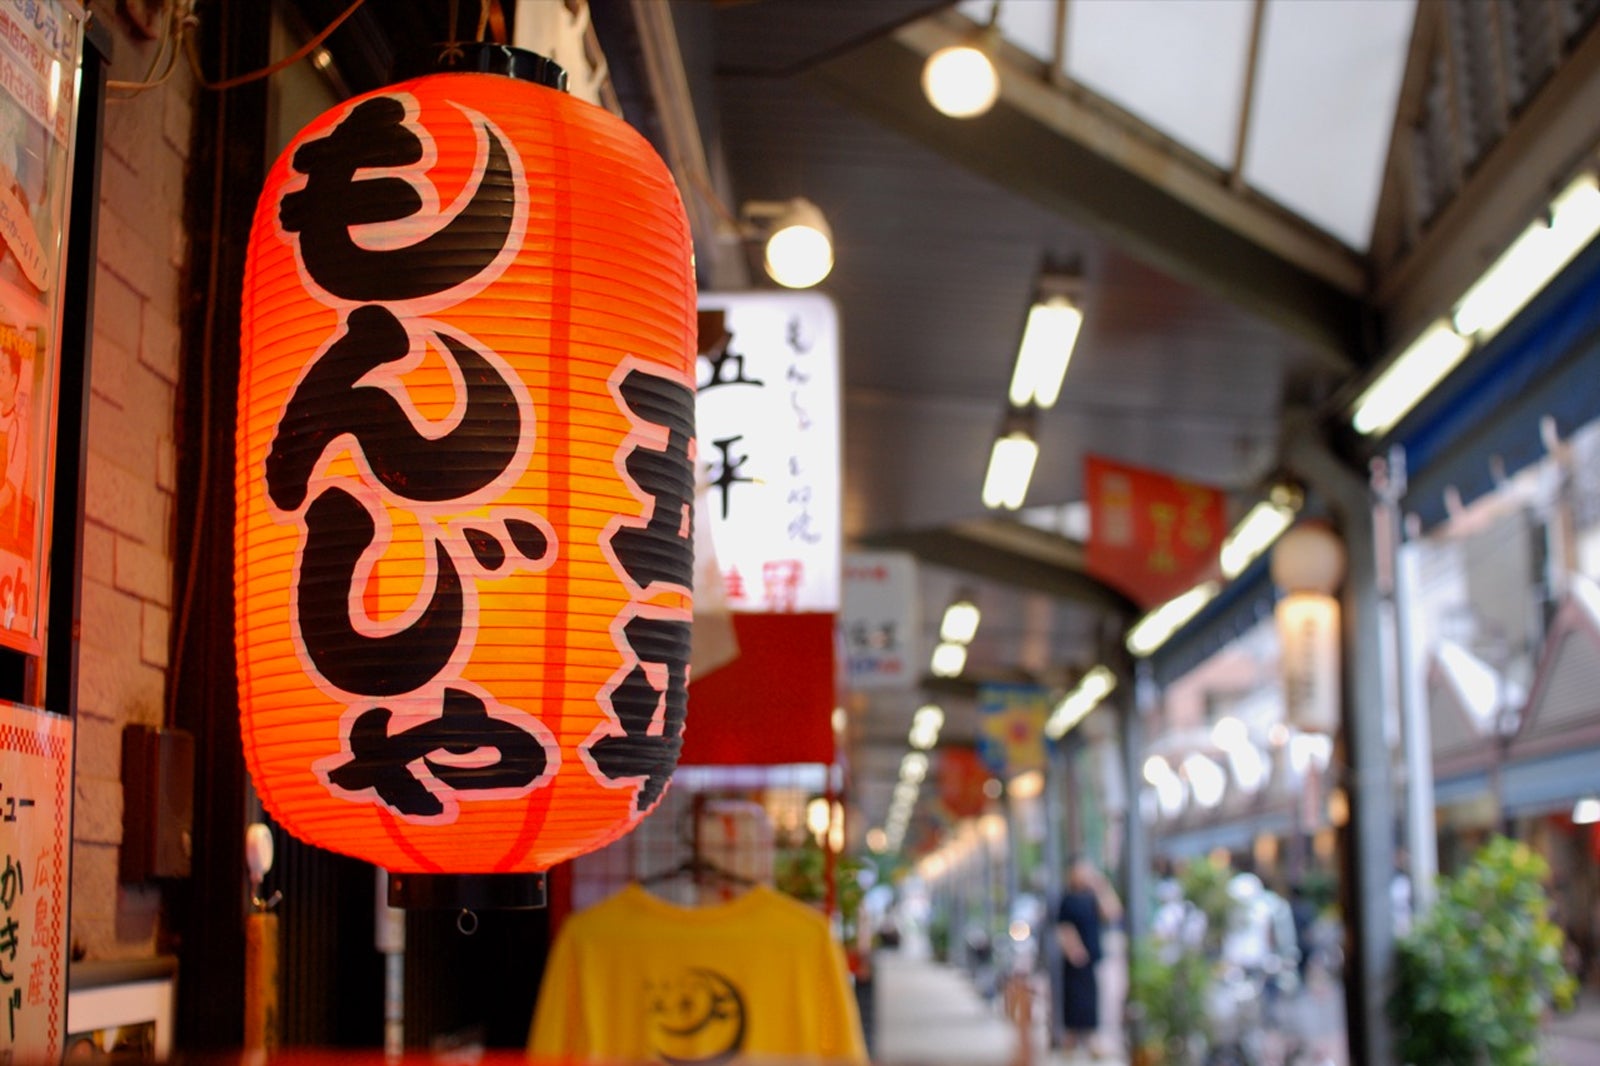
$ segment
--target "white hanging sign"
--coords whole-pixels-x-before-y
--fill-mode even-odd
[[[695,517],[710,527],[730,609],[742,612],[835,612],[839,611],[842,538],[839,409],[839,342],[836,310],[828,298],[812,293],[702,293],[700,299],[697,422],[698,458],[705,485],[704,507]]]
[[[1280,642],[1286,719],[1298,730],[1329,735],[1336,731],[1340,718],[1340,684],[1339,603],[1334,597],[1319,593],[1299,592],[1285,595],[1276,606],[1275,613]]]
[[[860,690],[906,689],[914,685],[921,678],[913,663],[917,630],[916,563],[911,555],[899,552],[862,552],[846,554],[844,565],[842,632],[849,688]]]

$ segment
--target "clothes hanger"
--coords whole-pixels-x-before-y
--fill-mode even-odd
[[[646,875],[637,879],[638,885],[645,886],[664,882],[687,875],[692,876],[696,884],[701,884],[708,879],[740,887],[751,887],[757,882],[753,879],[725,869],[700,855],[692,855],[675,866]]]
[[[636,883],[643,887],[664,882],[688,875],[696,887],[705,887],[708,883],[740,889],[752,887],[758,882],[754,879],[724,868],[703,856],[699,834],[700,817],[704,809],[706,798],[703,794],[697,794],[679,824],[679,837],[689,848],[689,855],[675,866],[636,878]]]

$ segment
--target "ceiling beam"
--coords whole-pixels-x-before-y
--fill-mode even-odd
[[[1597,139],[1595,117],[1600,114],[1600,22],[1596,23],[1519,113],[1503,137],[1478,160],[1457,194],[1428,224],[1419,242],[1377,279],[1376,298],[1390,346],[1406,343],[1434,318],[1444,313],[1528,224],[1545,210],[1551,198],[1583,165],[1593,165]]]
[[[1085,573],[1082,548],[1063,538],[1013,522],[984,520],[961,523],[938,529],[887,533],[866,539],[868,547],[909,552],[923,562],[1022,589],[1083,604],[1114,617],[1126,625],[1142,613],[1125,595]]]
[[[816,65],[806,76],[866,114],[965,167],[1073,221],[1099,231],[1118,244],[1170,274],[1262,316],[1351,364],[1364,364],[1369,338],[1361,297],[1368,284],[1364,260],[1331,237],[1247,190],[1230,190],[1224,172],[1080,90],[1053,86],[1037,62],[1006,45],[1000,49],[1001,97],[992,111],[976,120],[953,120],[932,109],[919,88],[924,56],[959,39],[972,23],[951,13],[915,22]]]

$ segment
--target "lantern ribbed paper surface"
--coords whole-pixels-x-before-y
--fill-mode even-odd
[[[245,756],[267,811],[301,839],[401,872],[533,872],[616,839],[656,804],[677,761],[686,697],[692,563],[694,288],[687,223],[669,173],[641,137],[609,113],[555,90],[493,74],[437,74],[342,103],[304,129],[270,172],[252,230],[243,307],[243,353],[237,427],[236,636]]]

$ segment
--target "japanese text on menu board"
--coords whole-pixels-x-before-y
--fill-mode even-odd
[[[838,611],[841,537],[837,318],[832,304],[816,294],[703,295],[700,302],[697,432],[702,486],[698,519],[709,523],[730,609],[745,612],[834,612]]]
[[[68,718],[0,702],[0,1064],[53,1061],[61,1054],[65,1017],[66,919],[71,783],[71,723]]]

